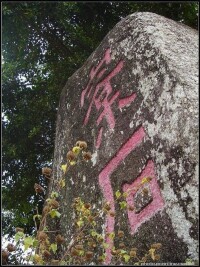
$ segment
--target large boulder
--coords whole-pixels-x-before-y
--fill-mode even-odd
[[[107,35],[102,42],[86,61],[84,65],[69,78],[61,94],[57,121],[53,174],[54,182],[63,176],[61,165],[66,163],[66,154],[73,146],[77,140],[85,140],[92,155],[92,160],[86,164],[82,163],[70,169],[66,175],[66,187],[62,192],[60,228],[66,239],[70,242],[73,232],[73,224],[74,216],[71,205],[74,198],[79,197],[92,204],[98,211],[104,201],[110,202],[111,210],[115,212],[115,217],[102,215],[100,226],[108,244],[106,262],[111,264],[112,256],[109,249],[119,240],[112,241],[106,234],[120,229],[125,232],[125,244],[128,248],[137,247],[138,251],[145,252],[152,243],[162,243],[160,262],[184,262],[188,258],[195,260],[198,256],[198,123],[198,32],[189,27],[153,13],[142,13],[138,12],[122,19]],[[121,209],[115,200],[115,194],[117,190],[129,193],[126,199],[128,209]],[[50,190],[54,190],[55,183],[51,183]],[[134,206],[134,210],[130,210],[130,206]]]

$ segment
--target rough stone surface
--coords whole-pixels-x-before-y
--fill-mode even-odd
[[[92,155],[92,161],[72,168],[66,176],[66,187],[63,191],[62,200],[62,215],[60,224],[64,235],[69,241],[73,233],[72,224],[74,216],[71,207],[72,199],[79,196],[93,204],[98,210],[104,200],[111,202],[111,208],[116,214],[115,218],[102,218],[101,226],[106,228],[108,232],[120,229],[125,231],[125,242],[128,247],[137,247],[142,253],[151,244],[157,242],[163,243],[160,262],[172,262],[177,263],[184,262],[188,257],[195,261],[198,257],[198,114],[198,35],[196,31],[188,27],[158,15],[148,13],[135,13],[120,21],[108,34],[80,69],[69,78],[62,92],[58,111],[53,176],[55,181],[62,176],[61,164],[65,164],[66,154],[77,140],[86,140]],[[127,204],[136,204],[136,211],[121,210],[117,204],[113,202],[116,190],[123,192],[130,190],[131,194],[126,198]],[[148,185],[151,196],[142,202],[140,198],[141,192],[133,191],[147,175],[152,178]],[[107,263],[110,263],[112,257],[108,250]]]
[[[153,201],[153,197],[151,193],[151,191],[149,187],[150,186],[142,186],[136,193],[133,201],[134,205],[133,205],[135,209],[134,210],[134,211],[136,214],[141,212],[146,206],[150,204],[151,201]]]

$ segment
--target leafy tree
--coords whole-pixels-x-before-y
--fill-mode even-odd
[[[44,203],[34,193],[34,183],[39,181],[45,187],[46,183],[41,174],[41,167],[46,166],[51,166],[55,136],[56,111],[58,106],[60,93],[66,81],[84,62],[100,43],[104,37],[121,19],[129,14],[139,11],[146,11],[153,12],[184,23],[196,29],[198,25],[198,2],[148,2],[144,3],[136,2],[37,2],[14,2],[4,1],[2,5],[2,54],[3,58],[2,69],[3,116],[2,121],[3,138],[2,183],[3,209],[8,212],[3,212],[3,227],[4,233],[12,234],[15,226],[25,227],[30,233],[33,229],[33,212],[39,200],[39,210]]]

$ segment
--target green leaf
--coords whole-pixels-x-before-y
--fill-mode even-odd
[[[65,179],[61,179],[59,182],[60,185],[63,189],[65,186]]]
[[[61,168],[64,174],[66,174],[67,170],[67,166],[68,168],[67,164],[63,164],[65,165],[61,165]]]
[[[91,233],[92,237],[98,236],[98,233],[96,231],[92,230],[91,229]]]
[[[154,259],[155,261],[155,250],[156,249],[153,248],[149,249],[149,253],[153,261]]]
[[[25,238],[24,239],[24,250],[26,250],[30,247],[33,246],[34,240],[35,239],[29,236]]]
[[[128,193],[126,192],[124,192],[122,196],[125,198],[128,197]]]
[[[99,259],[102,259],[102,261],[105,261],[106,257],[106,256],[105,252],[103,255],[99,256]]]
[[[74,166],[76,163],[76,161],[71,161],[69,162],[71,166]]]
[[[57,250],[57,244],[56,243],[52,243],[50,246],[50,248],[53,252],[55,254]]]
[[[114,239],[115,235],[114,231],[113,233],[112,231],[108,236],[112,239]]]
[[[17,232],[15,235],[15,241],[17,242],[22,238],[24,238],[25,234],[22,232]]]
[[[97,237],[98,242],[102,242],[104,240],[103,235],[99,234],[96,235]]]
[[[128,254],[124,254],[126,255],[123,255],[123,259],[124,258],[126,263],[129,261],[130,257]]]
[[[127,254],[127,251],[126,251],[122,249],[121,248],[120,254],[123,254],[121,255],[126,254]]]
[[[117,200],[121,195],[121,194],[119,190],[118,189],[115,193]]]
[[[40,242],[36,239],[34,239],[33,243],[33,247],[36,248],[38,247],[39,243]]]
[[[51,194],[51,198],[56,198],[60,195],[59,194],[58,192],[54,192],[54,190]]]
[[[109,244],[108,244],[104,242],[102,243],[104,244],[102,244],[105,250],[106,249],[109,247]]]
[[[121,201],[120,203],[119,201],[120,208],[123,209],[127,207],[127,205],[126,201]]]
[[[42,258],[39,254],[35,254],[34,257],[33,262],[34,260],[35,265],[43,265],[43,263],[44,263]]]
[[[84,254],[84,250],[79,250],[78,252],[79,256],[83,256]]]
[[[52,209],[49,213],[52,219],[53,218],[58,217],[58,219],[61,215],[56,209]]]
[[[150,177],[144,177],[141,182],[141,184],[149,183],[150,182],[152,178]]]
[[[81,149],[80,147],[76,146],[72,148],[72,151],[76,154],[74,155],[78,155],[80,153]]]
[[[91,224],[94,226],[96,226],[96,222],[94,220]]]
[[[80,227],[84,225],[84,221],[83,220],[79,220],[77,223],[78,226]]]

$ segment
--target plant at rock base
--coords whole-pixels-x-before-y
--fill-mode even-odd
[[[20,261],[22,265],[26,264],[43,265],[77,265],[104,264],[106,257],[106,250],[109,246],[105,241],[105,236],[98,232],[98,223],[103,215],[108,216],[115,217],[115,212],[111,211],[111,207],[109,202],[104,203],[102,207],[98,212],[92,208],[91,203],[85,202],[79,197],[75,198],[72,205],[75,215],[74,225],[75,229],[71,242],[67,243],[64,237],[59,233],[59,229],[55,228],[55,230],[50,231],[48,225],[53,224],[61,218],[59,198],[61,189],[65,187],[65,175],[71,166],[78,164],[82,160],[88,162],[91,158],[91,153],[87,151],[87,143],[84,141],[77,141],[75,145],[66,155],[66,163],[60,166],[64,175],[56,182],[56,191],[52,191],[50,195],[46,200],[43,209],[42,214],[37,213],[32,217],[35,223],[36,235],[30,236],[26,235],[23,229],[18,227],[16,229],[15,239],[16,245],[9,243],[6,250],[2,250],[2,258],[4,263],[8,265],[9,259],[9,255],[12,254],[23,245],[23,254],[29,249],[32,250],[24,260]],[[121,229],[117,232],[107,233],[108,237],[113,240],[117,237],[121,240],[117,247],[113,247],[111,251],[112,257],[112,264],[129,264],[130,262],[134,265],[140,265],[149,261],[158,261],[160,257],[157,251],[161,247],[160,243],[152,244],[146,254],[140,259],[135,248],[127,249],[123,241],[124,233]],[[118,190],[115,195],[121,210],[126,209],[134,210],[134,207],[127,205],[126,198],[129,192],[122,193]],[[49,180],[54,181],[51,177],[53,171],[49,168],[42,168],[42,174]],[[44,188],[36,182],[34,186],[36,194],[40,194],[44,192]],[[150,181],[150,177],[143,177],[141,185]],[[62,256],[58,252],[62,245]],[[55,233],[55,239],[51,238],[52,233]],[[39,229],[36,223],[39,221]]]

